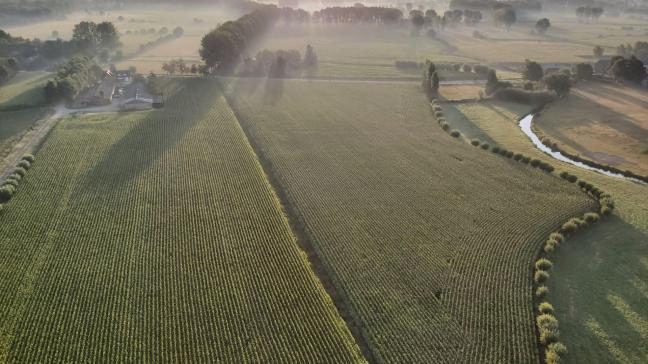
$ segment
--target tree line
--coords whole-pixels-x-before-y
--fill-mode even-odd
[[[212,31],[208,33],[202,38],[201,43],[200,55],[208,68],[210,73],[213,71],[224,72],[228,71],[240,59],[241,55],[250,43],[265,33],[272,24],[276,22],[280,15],[280,11],[275,5],[267,5],[258,8],[252,12],[241,17],[234,21],[229,21],[222,24]]]
[[[62,99],[68,101],[72,100],[84,89],[93,85],[100,80],[103,74],[103,70],[92,61],[89,57],[83,56],[76,56],[60,67],[54,79],[48,81],[44,88],[45,95],[48,102],[55,102]]]
[[[71,41],[59,39],[42,41],[38,39],[28,39],[20,37],[14,37],[0,29],[0,57],[15,59],[21,69],[38,69],[47,67],[50,63],[73,57],[77,55],[83,55],[91,58],[103,52],[111,52],[120,46],[119,35],[113,23],[109,22],[97,23],[84,21],[75,25]]]

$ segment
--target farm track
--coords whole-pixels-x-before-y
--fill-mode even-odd
[[[345,83],[308,85],[302,82],[284,81],[282,98],[275,104],[263,103],[259,87],[240,81],[233,86],[233,104],[248,134],[284,192],[290,212],[303,228],[338,292],[342,294],[378,362],[531,362],[539,360],[534,332],[532,304],[531,263],[545,237],[567,218],[590,209],[594,202],[560,180],[470,148],[449,138],[434,125],[419,90],[405,86],[397,88]]]

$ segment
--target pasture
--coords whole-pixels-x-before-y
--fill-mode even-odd
[[[593,48],[597,45],[603,46],[606,55],[614,55],[617,45],[645,41],[648,27],[645,21],[622,18],[610,18],[604,17],[598,20],[593,20],[588,23],[580,22],[571,14],[548,13],[534,15],[539,18],[545,16],[551,20],[551,26],[545,35],[531,33],[536,22],[521,19],[510,28],[496,27],[489,18],[475,27],[448,27],[439,33],[439,38],[456,48],[456,55],[475,59],[485,63],[523,63],[526,58],[543,63],[565,63],[594,62]],[[482,34],[483,38],[478,38],[473,35],[474,30]]]
[[[118,362],[191,361],[220,362],[363,362],[360,351],[293,235],[280,205],[240,127],[213,81],[193,80],[166,84],[167,107],[159,111],[95,115],[61,120],[39,152],[35,164],[21,183],[17,194],[0,213],[0,290],[0,362],[67,362],[110,359]]]
[[[548,298],[554,305],[560,325],[561,339],[568,347],[566,362],[643,362],[648,354],[648,349],[645,344],[648,300],[644,283],[648,278],[648,270],[646,264],[648,257],[648,196],[645,186],[609,177],[557,161],[536,149],[517,126],[517,120],[531,111],[528,107],[502,102],[485,102],[473,104],[457,104],[458,116],[451,118],[448,114],[448,121],[452,126],[456,119],[462,123],[468,121],[472,122],[476,131],[486,134],[491,143],[554,164],[558,171],[566,171],[594,184],[611,193],[616,203],[615,215],[606,222],[573,237],[555,254],[553,272],[549,282],[551,289]]]
[[[573,154],[579,154],[583,157],[603,164],[607,164],[624,170],[629,169],[641,175],[648,175],[648,92],[629,86],[625,87],[598,82],[580,82],[568,97],[546,108],[536,122],[539,129],[553,140],[559,142],[559,147]]]
[[[4,109],[11,109],[41,106],[45,103],[45,97],[43,91],[43,87],[52,74],[41,71],[35,71],[31,72],[25,71],[20,71],[7,83],[0,86],[0,112]]]
[[[443,43],[422,35],[418,37],[411,37],[408,26],[402,27],[370,25],[357,25],[339,24],[335,25],[315,24],[306,25],[294,24],[279,24],[270,33],[255,46],[249,55],[254,56],[257,51],[265,48],[273,50],[282,49],[288,50],[293,49],[298,50],[303,54],[307,44],[312,45],[318,54],[319,68],[316,75],[322,77],[388,77],[392,78],[405,77],[420,77],[420,71],[408,72],[396,69],[394,64],[397,60],[423,62],[428,58],[440,63],[457,63],[470,62],[467,58],[453,55]],[[445,78],[455,78],[456,74],[448,74]]]
[[[259,84],[253,79],[230,85],[234,109],[266,167],[285,199],[288,211],[297,221],[352,313],[378,362],[531,362],[539,359],[534,330],[530,266],[544,238],[566,218],[593,208],[594,202],[572,186],[551,175],[473,148],[449,137],[433,120],[424,96],[416,85],[370,83],[286,81],[279,84]],[[266,90],[281,90],[279,99],[266,94]]]

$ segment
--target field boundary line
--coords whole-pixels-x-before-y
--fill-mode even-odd
[[[310,268],[332,301],[338,314],[343,320],[359,348],[364,359],[371,364],[378,363],[362,331],[351,306],[346,297],[336,287],[333,279],[318,254],[296,212],[291,206],[287,195],[277,177],[272,173],[273,169],[272,164],[265,156],[258,145],[251,136],[246,125],[246,121],[241,118],[240,114],[228,96],[222,83],[218,80],[219,85],[223,93],[223,97],[236,119],[263,172],[265,178],[276,198],[280,208],[287,220],[291,232],[295,238],[296,243],[308,260]]]

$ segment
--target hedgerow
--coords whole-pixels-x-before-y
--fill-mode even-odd
[[[16,164],[16,166],[10,175],[4,180],[0,186],[0,203],[7,203],[15,194],[23,177],[27,174],[27,172],[31,167],[35,159],[32,154],[27,154],[22,157]]]

